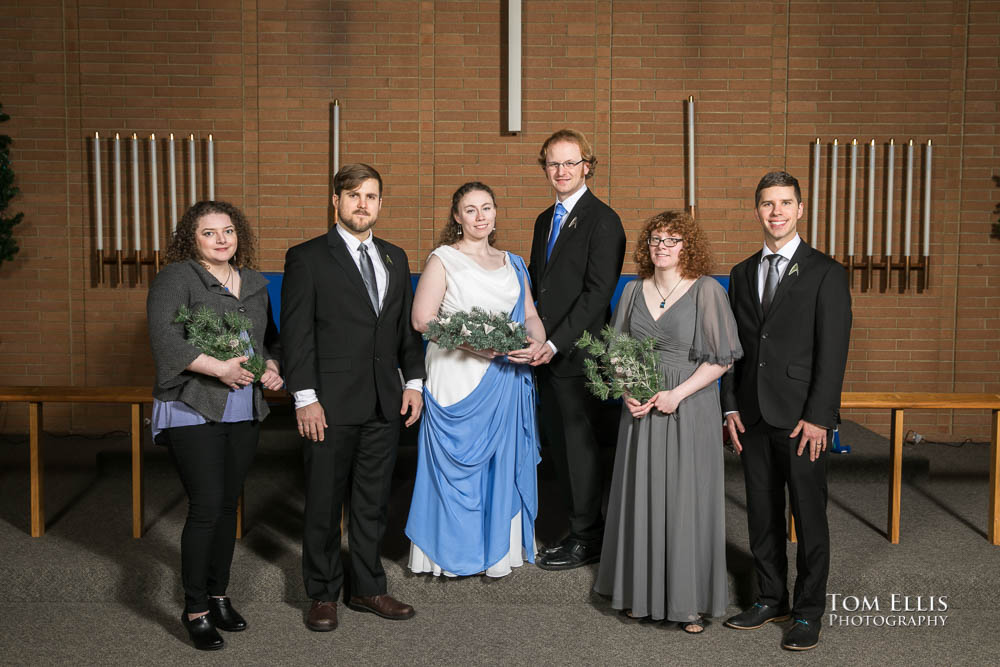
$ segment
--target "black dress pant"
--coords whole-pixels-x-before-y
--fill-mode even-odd
[[[228,585],[235,541],[237,503],[258,445],[260,425],[256,420],[232,423],[212,422],[198,425],[168,428],[163,431],[172,458],[189,499],[188,513],[181,537],[181,575],[187,613],[208,612],[208,596],[225,596]]]
[[[548,369],[542,368],[537,374],[539,398],[539,421],[546,442],[552,454],[562,492],[569,508],[570,538],[589,544],[599,544],[603,538],[604,524],[601,509],[603,490],[603,478],[600,463],[600,450],[591,420],[600,403],[586,389],[584,376],[558,377]]]
[[[351,583],[349,594],[353,596],[371,596],[386,593],[386,578],[380,557],[387,521],[387,507],[390,493],[392,473],[397,456],[400,420],[374,416],[361,425],[331,426],[326,429],[324,442],[302,441],[306,491],[303,545],[303,575],[306,592],[312,600],[337,601],[344,582],[340,522],[345,495],[350,484],[348,535],[351,564]]]
[[[826,510],[827,500],[827,452],[822,452],[816,461],[810,461],[807,447],[799,457],[796,452],[802,435],[790,439],[791,429],[775,428],[760,420],[741,435],[743,467],[745,477],[750,546],[754,561],[761,602],[768,605],[788,607],[785,504],[785,489],[787,485],[798,541],[796,560],[797,575],[794,588],[792,612],[795,617],[813,621],[820,621],[826,604],[826,590],[830,559],[829,533]],[[828,432],[827,443],[833,438]]]

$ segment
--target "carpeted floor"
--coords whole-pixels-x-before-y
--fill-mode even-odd
[[[888,447],[884,438],[848,422],[841,435],[853,453],[831,457],[829,513],[833,548],[829,593],[855,597],[880,608],[827,612],[819,649],[800,655],[780,650],[781,628],[773,624],[749,633],[726,629],[717,618],[702,636],[687,636],[672,624],[631,622],[590,591],[597,566],[556,574],[527,565],[505,579],[416,577],[404,571],[408,544],[402,536],[416,461],[413,446],[402,446],[394,483],[385,556],[390,592],[417,607],[417,618],[397,623],[340,608],[340,628],[332,633],[310,633],[302,623],[307,603],[300,577],[302,493],[300,456],[286,415],[269,421],[247,488],[247,535],[236,548],[230,594],[251,625],[246,632],[228,636],[224,651],[203,655],[190,647],[180,624],[179,541],[187,500],[163,449],[146,448],[146,533],[140,541],[130,538],[129,450],[125,439],[47,438],[45,443],[47,534],[35,540],[28,535],[27,443],[21,439],[0,439],[0,660],[5,664],[170,664],[200,660],[221,664],[395,663],[418,664],[791,664],[997,664],[1000,640],[991,626],[1000,588],[1000,550],[986,542],[988,446],[923,444],[904,451],[901,544],[886,541]],[[741,470],[736,456],[726,453],[728,561],[734,611],[753,600]],[[550,467],[545,462],[539,471],[542,509],[537,528],[540,543],[559,540],[564,527]],[[901,618],[925,625],[885,627]],[[614,450],[607,448],[609,474]],[[794,574],[794,545],[788,547]]]

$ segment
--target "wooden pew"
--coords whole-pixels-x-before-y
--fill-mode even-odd
[[[902,479],[903,421],[905,409],[990,409],[992,414],[989,483],[988,537],[991,544],[1000,546],[1000,400],[1000,394],[938,393],[844,392],[841,404],[842,409],[891,409],[889,501],[887,534],[891,544],[899,543]],[[133,537],[140,538],[143,531],[143,496],[141,435],[143,426],[143,405],[152,402],[151,389],[147,387],[0,386],[0,402],[28,402],[29,412],[31,533],[34,538],[44,534],[43,475],[41,440],[43,407],[45,402],[126,403],[131,405],[131,429]],[[241,495],[237,519],[237,535],[242,537],[243,496]],[[285,393],[265,391],[268,400],[288,399]],[[789,535],[794,542],[794,523],[789,516]]]

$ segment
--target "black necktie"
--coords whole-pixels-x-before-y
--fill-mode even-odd
[[[769,267],[764,286],[763,294],[761,302],[762,309],[766,314],[773,299],[780,277],[780,260],[783,258],[777,253],[771,253],[764,258],[769,261]]]
[[[374,270],[374,266],[366,245],[363,243],[359,246],[360,258],[360,272],[376,315],[379,313],[379,301]]]

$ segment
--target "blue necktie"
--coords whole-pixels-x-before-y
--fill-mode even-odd
[[[548,261],[560,232],[562,222],[567,212],[561,201],[556,204],[551,231],[546,250],[546,261]]]

